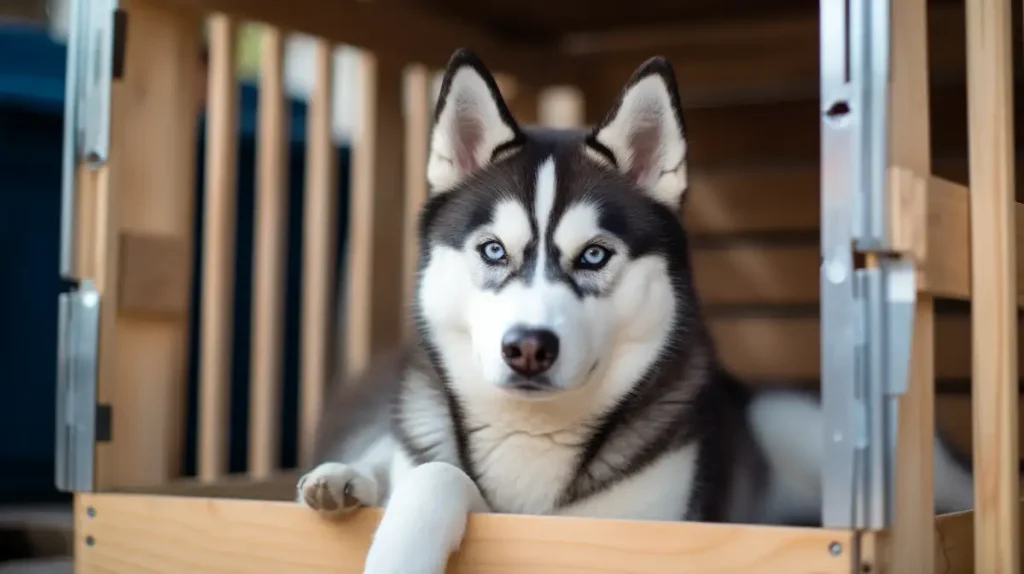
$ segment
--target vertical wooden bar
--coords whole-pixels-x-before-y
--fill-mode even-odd
[[[899,404],[895,513],[892,536],[893,572],[934,572],[933,500],[934,480],[934,301],[930,296],[918,292],[914,323],[909,387]],[[927,0],[898,0],[891,4],[891,61],[889,108],[889,164],[904,167],[924,176],[931,173],[928,73]]]
[[[401,335],[403,285],[394,279],[402,274],[404,242],[395,239],[402,236],[404,206],[404,123],[402,117],[402,62],[365,52],[361,59],[363,88],[361,121],[353,141],[352,182],[350,199],[346,302],[345,369],[350,374],[364,369],[373,353],[397,342]]]
[[[281,384],[283,373],[283,332],[289,186],[288,181],[288,145],[290,141],[283,72],[284,33],[276,28],[266,26],[262,32],[262,41],[257,148],[257,187],[256,222],[254,242],[254,275],[252,315],[251,383],[249,445],[249,472],[255,478],[267,478],[279,465]]]
[[[98,384],[98,402],[111,408],[111,441],[96,443],[96,489],[159,485],[180,476],[184,433],[190,295],[191,267],[197,107],[194,96],[201,28],[197,13],[170,8],[151,0],[122,0],[119,7],[128,14],[123,76],[113,81],[111,92],[111,134],[109,162],[97,170],[81,169],[78,234],[75,238],[81,279],[93,279],[102,297]],[[148,289],[132,279],[151,271],[155,265],[175,284],[169,291],[162,286]],[[131,256],[141,249],[154,255],[150,261]],[[171,305],[145,305],[158,297]],[[143,304],[124,305],[127,297]]]
[[[1015,211],[1014,122],[1010,0],[970,0],[966,2],[972,285],[972,369],[975,571],[981,573],[1020,573],[1019,477],[1018,460],[1018,394]]]
[[[429,131],[431,123],[431,112],[429,86],[430,80],[428,69],[422,65],[413,65],[405,70],[405,127],[406,131],[405,144],[405,177],[405,219],[403,232],[405,239],[403,281],[403,302],[407,311],[412,304],[414,295],[418,258],[418,220],[420,209],[427,197],[426,168],[429,150]],[[414,324],[408,311],[403,322],[404,336],[408,337],[412,331]]]
[[[239,97],[235,74],[237,24],[225,14],[215,14],[209,20],[209,71],[206,126],[205,188],[200,328],[199,421],[198,476],[203,481],[214,481],[226,474],[230,408],[229,397],[232,352],[235,258],[238,101]]]
[[[316,84],[310,98],[307,119],[307,149],[306,182],[303,223],[304,227],[302,277],[300,392],[300,423],[299,456],[300,464],[311,463],[317,425],[326,381],[330,374],[330,331],[332,312],[332,288],[334,284],[337,234],[336,215],[337,175],[337,156],[333,138],[333,60],[334,46],[326,40],[317,40],[315,52]]]
[[[538,117],[540,125],[558,128],[577,128],[583,126],[585,121],[585,113],[583,96],[580,90],[573,86],[551,86],[541,91],[539,95],[539,104]]]

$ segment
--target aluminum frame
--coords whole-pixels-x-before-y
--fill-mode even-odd
[[[888,113],[891,43],[891,0],[822,0],[820,12],[822,188],[821,207],[821,288],[822,392],[824,454],[822,521],[826,527],[880,530],[892,523],[899,398],[907,389],[916,291],[914,263],[895,254],[891,244],[888,193]],[[857,269],[855,253],[871,256],[871,265]]]

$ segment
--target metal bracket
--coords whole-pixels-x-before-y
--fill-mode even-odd
[[[822,394],[824,416],[825,464],[823,471],[823,524],[829,528],[884,529],[892,520],[898,397],[907,390],[916,292],[914,261],[893,256],[888,195],[888,97],[890,45],[890,0],[822,0],[821,5],[822,182],[821,281]],[[872,254],[876,265],[863,269],[856,269],[854,252]]]
[[[59,295],[59,310],[56,433],[56,464],[55,481],[58,489],[65,492],[91,492],[94,487],[94,445],[96,440],[98,355],[99,347],[100,295],[91,282],[86,280],[75,290]]]
[[[64,278],[74,279],[74,259],[73,242],[75,234],[77,168],[80,161],[93,168],[104,165],[108,158],[110,135],[110,108],[111,84],[116,67],[121,65],[123,58],[117,54],[116,47],[123,44],[117,37],[125,35],[124,18],[117,16],[117,0],[70,0],[66,71],[62,175],[62,216],[60,272]]]

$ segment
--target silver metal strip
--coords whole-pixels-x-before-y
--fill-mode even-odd
[[[81,63],[81,44],[83,32],[82,20],[84,11],[82,5],[85,0],[70,0],[69,13],[65,81],[64,124],[62,159],[60,260],[59,274],[65,278],[72,279],[76,263],[73,243],[76,233],[77,187],[77,163],[79,156],[79,109],[81,104],[79,94],[79,82]]]
[[[70,0],[65,80],[64,127],[62,158],[62,191],[60,261],[59,272],[63,278],[75,279],[75,262],[74,243],[76,232],[77,190],[77,169],[80,161],[94,168],[106,163],[109,153],[110,131],[110,106],[115,26],[114,15],[117,8],[117,0]]]
[[[887,193],[888,141],[888,110],[891,45],[891,0],[851,0],[850,50],[852,55],[851,73],[856,79],[860,104],[863,109],[858,132],[858,170],[860,207],[856,210],[857,222],[854,228],[856,247],[859,251],[888,251],[890,246]]]
[[[92,167],[103,165],[108,160],[110,133],[110,106],[114,42],[114,13],[117,8],[117,0],[88,0],[89,9],[85,21],[87,33],[84,47],[85,69],[82,83],[85,111],[81,117],[83,122],[83,143],[82,156],[85,162]]]
[[[67,492],[91,492],[94,488],[94,465],[100,310],[100,295],[95,289],[91,281],[85,280],[77,290],[59,295],[60,327],[58,346],[56,465],[55,482],[58,489]]]
[[[820,52],[822,117],[821,244],[822,260],[820,274],[821,291],[822,403],[824,414],[824,465],[822,471],[823,504],[822,517],[825,527],[851,527],[855,522],[855,507],[859,421],[857,417],[857,342],[859,331],[854,279],[853,240],[857,190],[858,131],[863,113],[857,76],[853,75],[853,62],[847,39],[850,33],[847,0],[822,0],[820,4]]]

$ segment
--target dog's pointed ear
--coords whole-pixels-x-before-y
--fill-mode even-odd
[[[617,169],[652,197],[676,209],[688,185],[686,160],[687,142],[675,75],[671,65],[665,58],[655,57],[642,64],[629,80],[616,103],[603,121],[596,126],[587,139],[588,155]]]
[[[492,162],[503,153],[510,151],[523,144],[523,135],[501,95],[495,80],[480,59],[467,50],[460,49],[451,57],[443,78],[435,111],[434,124],[431,136],[427,175],[432,194],[450,189],[468,176]]]

